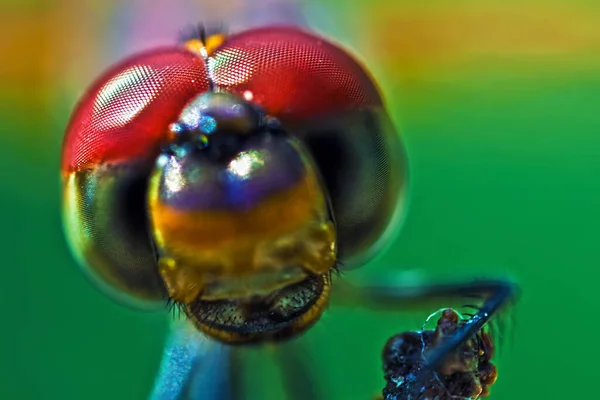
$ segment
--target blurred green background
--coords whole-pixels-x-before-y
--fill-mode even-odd
[[[600,5],[593,0],[445,1],[313,1],[306,15],[316,28],[354,50],[378,78],[394,118],[408,145],[412,172],[412,195],[406,223],[392,248],[376,262],[347,276],[359,276],[393,269],[418,268],[435,276],[506,275],[516,278],[524,293],[514,311],[516,322],[507,328],[514,337],[499,360],[499,379],[493,390],[492,399],[557,399],[591,397],[600,351],[594,341],[599,279],[600,159]],[[0,290],[2,325],[0,332],[0,399],[145,399],[150,390],[167,332],[167,314],[140,314],[111,303],[85,280],[67,251],[59,222],[60,192],[58,165],[62,133],[74,102],[93,78],[116,59],[149,43],[125,40],[176,27],[188,12],[173,1],[0,1],[0,135],[2,183],[0,244],[4,261]],[[405,310],[396,314],[337,308],[334,303],[319,325],[301,340],[331,399],[371,399],[383,386],[379,353],[387,337],[396,332],[418,328],[429,313]],[[280,398],[281,392],[268,390],[251,398]],[[268,375],[259,386],[277,385]]]

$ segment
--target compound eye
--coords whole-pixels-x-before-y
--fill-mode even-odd
[[[148,176],[164,142],[170,122],[176,121],[181,111],[188,102],[209,88],[204,61],[192,53],[180,48],[163,48],[148,51],[128,58],[107,71],[88,90],[75,109],[65,135],[62,157],[63,197],[63,213],[65,230],[72,252],[83,270],[102,291],[119,302],[138,308],[164,308],[164,287],[158,274],[155,254],[147,227],[145,201]]]
[[[207,90],[209,85],[204,62],[194,54],[178,48],[167,48],[154,50],[133,56],[112,68],[97,80],[81,99],[73,114],[65,135],[62,159],[63,175],[88,168],[141,161],[153,162],[165,137],[169,123],[176,121],[184,106],[197,95]]]
[[[208,64],[214,84],[221,89],[248,99],[264,108],[269,115],[276,117],[283,123],[302,120],[332,113],[383,105],[377,88],[366,71],[355,59],[335,44],[326,41],[319,37],[293,27],[273,26],[248,30],[228,37],[221,46],[214,51]]]

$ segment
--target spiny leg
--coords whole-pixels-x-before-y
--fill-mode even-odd
[[[427,351],[425,358],[427,365],[432,368],[438,367],[445,359],[451,353],[477,334],[490,319],[506,304],[516,299],[519,289],[515,283],[508,280],[496,279],[449,283],[405,285],[402,282],[402,274],[384,277],[371,282],[364,282],[360,285],[355,285],[345,280],[338,281],[334,291],[334,297],[338,304],[348,306],[363,306],[379,310],[383,308],[413,308],[419,305],[430,304],[432,300],[445,301],[475,296],[482,298],[483,302],[475,314],[450,336],[437,346]]]

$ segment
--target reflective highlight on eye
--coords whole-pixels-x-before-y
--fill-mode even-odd
[[[236,48],[229,48],[219,51],[215,56],[208,59],[208,68],[212,76],[214,70],[223,70],[223,65],[230,65],[232,60],[239,60],[232,69],[224,76],[219,76],[219,86],[230,86],[239,85],[247,82],[252,78],[255,69],[254,64],[241,61],[247,59],[247,58],[243,50]]]
[[[244,180],[248,179],[252,170],[256,168],[264,165],[264,154],[255,150],[249,150],[241,153],[233,160],[229,163],[228,171],[238,177]]]
[[[180,120],[187,128],[192,129],[196,129],[202,116],[201,109],[200,105],[192,104],[192,107],[188,106],[185,113],[182,113]]]
[[[182,125],[178,123],[171,123],[169,126],[168,130],[174,134],[177,134],[182,132],[184,130]]]
[[[243,93],[244,100],[245,99],[247,101],[252,101],[254,97],[253,93],[251,91],[247,90]]]
[[[199,130],[204,133],[209,134],[210,134],[216,131],[217,125],[216,119],[210,116],[202,116],[199,121],[198,126]]]
[[[222,133],[234,133],[247,135],[259,128],[262,125],[263,115],[262,111],[258,109],[238,96],[223,92],[209,93],[202,93],[187,105],[181,113],[179,120],[185,129],[207,135]]]
[[[113,111],[112,118],[109,125],[101,128],[107,129],[125,125],[143,110],[152,102],[156,92],[159,88],[154,82],[148,82],[151,88],[142,92],[138,90],[140,83],[153,74],[154,70],[148,66],[136,66],[125,70],[117,75],[105,84],[98,94],[96,103],[93,108],[94,117],[98,117],[104,113],[107,106],[111,104],[115,97],[122,96],[123,92],[131,92],[131,96],[136,98],[138,101],[129,102],[122,106],[117,112]]]
[[[169,162],[170,165],[169,174],[165,174],[164,183],[170,193],[175,193],[180,191],[185,185],[185,181],[184,177],[182,173],[182,168],[180,164],[171,160]]]

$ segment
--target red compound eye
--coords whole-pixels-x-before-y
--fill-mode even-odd
[[[208,81],[204,61],[193,53],[177,48],[166,48],[143,53],[126,60],[105,73],[91,88],[80,101],[72,116],[66,133],[63,151],[62,172],[68,173],[95,165],[154,158],[158,152],[159,146],[167,130],[168,124],[174,121],[186,103],[195,95],[208,89]]]
[[[298,119],[342,110],[381,105],[381,98],[371,79],[354,59],[341,49],[317,36],[292,27],[268,27],[250,30],[229,37],[212,55],[210,68],[215,83],[220,89],[239,94],[264,107],[269,114],[285,119]]]

